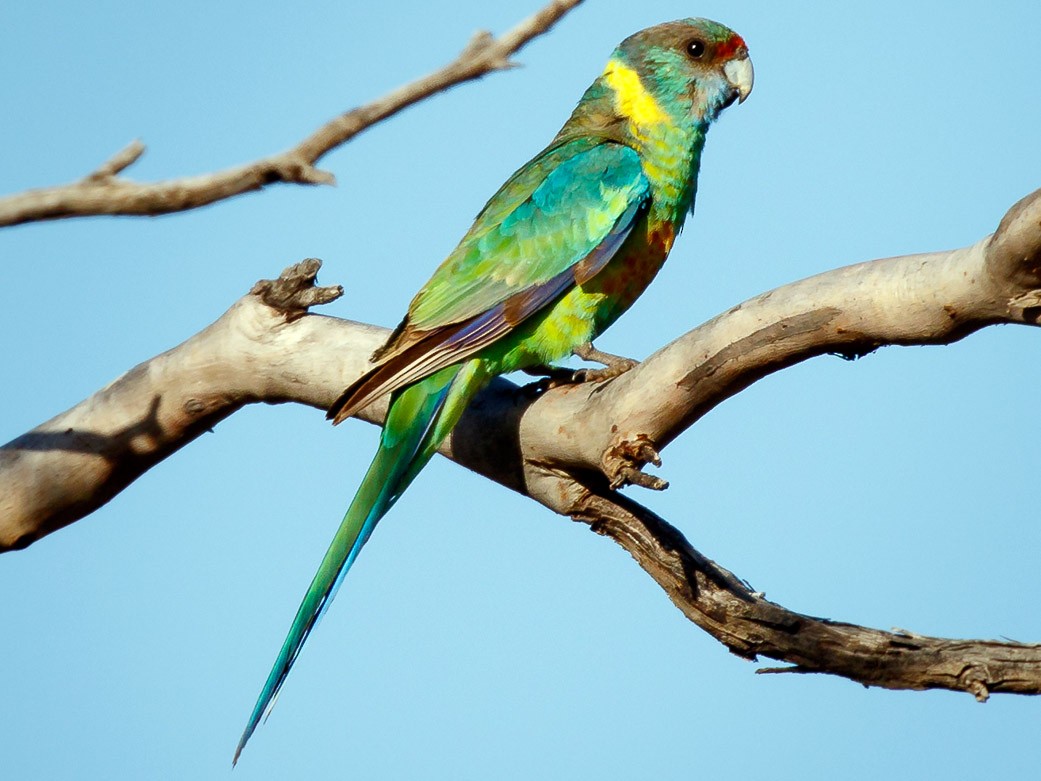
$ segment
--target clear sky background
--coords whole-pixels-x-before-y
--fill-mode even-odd
[[[210,323],[254,283],[309,255],[325,259],[321,280],[348,290],[326,313],[390,326],[499,183],[550,139],[619,40],[643,26],[694,14],[719,19],[747,38],[756,68],[756,91],[710,132],[696,212],[657,282],[599,345],[639,358],[715,314],[766,289],[857,260],[966,245],[991,232],[1008,207],[1041,184],[1041,5],[1036,2],[634,2],[590,0],[520,55],[525,67],[452,90],[370,131],[321,162],[339,178],[338,188],[280,187],[181,215],[36,224],[0,231],[0,352],[4,356],[0,442],[13,438]],[[819,676],[761,676],[687,621],[621,548],[439,458],[381,525],[295,669],[271,718],[255,735],[232,778],[482,779],[581,778],[1027,778],[1041,763],[1041,700],[1001,695],[982,706],[966,694],[890,692]],[[376,429],[354,421],[334,430],[311,408],[259,406],[244,410],[156,468],[91,517],[0,560],[0,773],[6,778],[227,778],[235,744],[303,592],[374,449]],[[855,363],[821,357],[764,380],[715,410],[664,452],[667,493],[632,492],[683,530],[696,546],[789,608],[838,619],[950,636],[1041,640],[1041,527],[1037,512],[1039,331],[1002,326],[944,348],[888,348]],[[329,117],[448,62],[479,26],[502,32],[539,2],[76,3],[39,0],[0,8],[0,193],[78,179],[137,136],[149,147],[130,175],[145,181],[210,171],[288,148]]]

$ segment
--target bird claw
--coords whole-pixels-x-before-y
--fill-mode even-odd
[[[605,382],[621,375],[637,366],[638,362],[632,359],[620,358],[602,368],[596,369],[586,368],[575,370],[572,375],[575,383],[593,382]]]
[[[608,449],[604,456],[604,471],[610,481],[610,487],[614,490],[630,485],[635,485],[653,490],[664,490],[670,485],[667,481],[641,470],[648,462],[659,468],[662,463],[661,458],[654,445],[646,436],[641,434],[634,440],[624,440]]]
[[[576,383],[574,371],[564,367],[558,367],[550,365],[540,365],[521,369],[524,373],[541,378],[524,386],[524,390],[529,392],[533,395],[539,395],[555,388]]]
[[[539,365],[525,368],[521,370],[530,375],[542,377],[541,379],[525,386],[532,394],[537,395],[561,386],[591,382],[602,383],[615,378],[636,367],[639,362],[632,359],[607,353],[594,348],[590,343],[575,348],[572,353],[581,359],[604,364],[603,368],[583,368],[575,370],[549,365]]]
[[[573,372],[574,382],[605,382],[615,378],[636,367],[638,362],[629,358],[612,354],[597,349],[590,343],[578,346],[573,350],[573,354],[582,359],[603,364],[604,368],[598,369],[583,368]]]

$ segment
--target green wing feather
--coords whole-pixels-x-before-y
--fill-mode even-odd
[[[411,302],[407,320],[409,327],[421,332],[478,316],[526,288],[541,285],[583,260],[614,232],[619,219],[635,204],[647,199],[649,187],[637,153],[628,146],[596,139],[578,139],[548,149],[519,170],[486,205],[467,234]]]

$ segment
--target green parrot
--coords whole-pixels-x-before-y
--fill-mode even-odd
[[[471,228],[412,301],[405,318],[373,357],[375,365],[343,393],[327,414],[337,424],[388,392],[391,400],[377,452],[301,604],[235,752],[234,763],[266,711],[270,709],[304,643],[377,524],[436,451],[476,393],[498,374],[549,365],[571,354],[607,363],[598,380],[626,368],[591,347],[594,339],[634,302],[660,269],[694,203],[699,165],[708,127],[724,108],[749,96],[754,76],[745,41],[730,29],[706,19],[686,19],[644,29],[623,41],[551,143],[510,177],[480,212]]]

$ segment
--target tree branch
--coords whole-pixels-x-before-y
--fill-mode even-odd
[[[831,271],[757,296],[687,333],[611,383],[567,386],[540,394],[499,379],[476,398],[441,451],[451,459],[617,541],[656,580],[685,615],[742,657],[766,656],[795,665],[786,671],[834,673],[868,685],[910,689],[939,688],[967,691],[982,700],[991,692],[1041,693],[1041,646],[1007,642],[942,640],[904,632],[884,632],[798,614],[764,599],[732,574],[700,554],[670,524],[610,488],[620,473],[637,468],[708,410],[765,375],[815,355],[835,352],[851,358],[887,344],[946,344],[994,322],[1037,325],[1041,314],[1041,189],[1012,206],[994,235],[964,249],[874,261]],[[339,297],[340,288],[313,288],[317,260],[290,267],[278,281],[260,283],[211,326],[179,346],[139,366],[83,402],[0,449],[0,550],[21,547],[95,510],[143,472],[245,404],[293,401],[324,409],[367,367],[370,352],[387,336],[384,329],[305,313],[308,306]],[[379,424],[385,412],[385,400],[362,411],[360,417]]]
[[[70,184],[33,190],[0,198],[0,227],[30,222],[80,216],[113,215],[157,215],[193,209],[280,182],[302,184],[334,184],[334,175],[314,167],[320,158],[369,127],[430,96],[486,74],[515,66],[510,57],[534,38],[544,33],[583,0],[554,0],[498,38],[478,31],[457,58],[434,73],[401,87],[372,102],[342,114],[321,127],[290,150],[220,172],[153,183],[137,183],[118,176],[144,153],[146,147],[136,140],[82,180]]]
[[[578,385],[553,394],[552,416],[546,411],[526,418],[521,433],[533,450],[552,453],[554,467],[603,470],[610,478],[633,466],[632,453],[642,452],[643,443],[662,448],[711,409],[763,377],[811,357],[833,353],[852,360],[885,345],[950,344],[985,326],[1000,323],[1038,324],[1041,314],[1041,189],[1022,199],[1007,212],[996,233],[964,249],[878,260],[840,268],[769,291],[728,310],[657,351],[640,366],[604,386]]]

